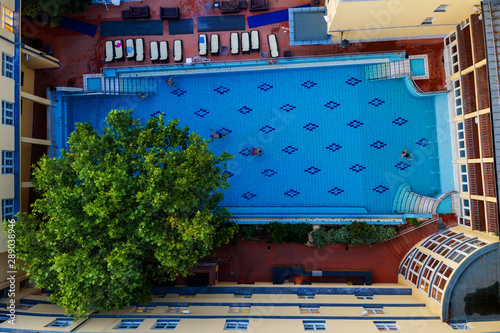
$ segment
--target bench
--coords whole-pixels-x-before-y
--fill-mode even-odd
[[[160,17],[162,20],[173,19],[179,19],[179,8],[177,7],[160,7]]]
[[[127,10],[122,11],[122,17],[124,20],[129,19],[146,19],[150,18],[150,10],[149,6],[145,6],[143,7],[131,7]]]

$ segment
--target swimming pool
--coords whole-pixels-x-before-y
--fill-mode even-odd
[[[165,83],[166,77],[158,77],[158,93],[141,100],[139,96],[66,96],[63,102],[68,133],[74,129],[73,122],[89,122],[101,129],[108,111],[115,108],[134,108],[134,118],[146,119],[162,111],[168,118],[176,118],[199,134],[208,139],[212,130],[230,133],[226,138],[214,141],[211,146],[216,153],[226,151],[235,156],[228,166],[230,189],[226,191],[223,203],[236,217],[272,217],[295,216],[308,217],[331,216],[380,216],[392,214],[392,204],[398,185],[409,182],[413,191],[423,195],[434,197],[448,190],[441,185],[436,123],[436,96],[419,96],[410,90],[406,78],[365,82],[363,65],[324,67],[182,75],[173,78],[177,86],[171,87]],[[247,156],[248,148],[263,148],[263,156]],[[404,148],[414,155],[414,160],[399,159]]]

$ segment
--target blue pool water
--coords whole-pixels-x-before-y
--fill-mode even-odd
[[[411,71],[414,76],[421,76],[426,74],[425,69],[424,63],[424,59],[411,59],[410,61],[410,65]]]
[[[100,91],[102,90],[101,83],[101,79],[99,78],[87,78],[87,83],[88,91]]]
[[[226,191],[223,203],[230,211],[240,213],[263,212],[271,210],[328,214],[391,214],[393,198],[399,183],[408,182],[416,193],[434,197],[443,192],[440,181],[435,106],[435,96],[418,96],[410,91],[404,79],[365,82],[363,65],[353,66],[329,67],[229,73],[180,75],[172,79],[178,84],[174,88],[167,85],[164,77],[158,77],[159,87],[157,96],[149,96],[143,101],[137,96],[87,96],[65,97],[68,124],[75,122],[89,122],[101,129],[109,110],[119,108],[134,108],[134,118],[142,118],[143,122],[156,113],[163,112],[167,118],[179,118],[182,126],[189,125],[192,130],[209,139],[210,129],[229,133],[228,137],[210,143],[216,154],[226,151],[235,156],[229,165],[231,188]],[[246,156],[247,148],[263,148],[263,156]],[[416,158],[412,161],[400,160],[401,152],[406,148]],[[69,125],[69,132],[75,127]]]

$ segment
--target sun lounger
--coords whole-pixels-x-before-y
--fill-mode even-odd
[[[183,53],[182,49],[183,47],[182,40],[174,40],[174,49],[173,47],[174,61],[177,62],[181,62],[183,59]]]
[[[135,42],[136,60],[138,62],[142,62],[144,59],[144,42],[143,38],[137,38]]]
[[[150,57],[152,62],[157,61],[158,61],[159,57],[159,52],[158,43],[157,41],[154,41],[150,42]]]
[[[210,48],[210,52],[212,56],[218,56],[219,54],[219,35],[217,34],[211,34]]]
[[[105,46],[105,62],[112,62],[114,59],[114,45],[113,41],[106,41]]]
[[[241,35],[241,44],[242,44],[241,48],[242,54],[250,54],[250,37],[248,32],[243,32]]]
[[[230,41],[231,53],[232,55],[236,55],[239,54],[239,34],[236,32],[230,34]]]
[[[254,52],[259,52],[260,50],[260,39],[259,32],[260,31],[254,30],[250,32],[251,40],[251,51]]]
[[[126,58],[129,60],[131,60],[135,58],[135,50],[134,43],[133,39],[127,39],[126,42]]]
[[[271,58],[275,58],[279,56],[279,50],[277,41],[276,36],[275,34],[271,34],[269,35],[268,36],[268,41],[270,53]]]
[[[207,56],[208,52],[208,46],[207,35],[205,34],[200,34],[199,37],[199,41],[198,45],[199,53],[200,56]]]
[[[114,59],[117,60],[124,60],[123,43],[123,41],[121,40],[115,40],[114,43],[114,52],[115,56]]]
[[[159,60],[163,62],[168,62],[168,42],[166,41],[160,41],[159,46],[159,50],[160,56]]]

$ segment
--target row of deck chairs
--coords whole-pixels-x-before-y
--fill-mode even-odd
[[[134,60],[138,62],[144,61],[144,42],[143,38],[138,38],[134,40],[132,39],[126,39],[125,50],[122,40],[106,41],[105,48],[105,62],[122,61],[126,58],[129,60]],[[152,41],[150,44],[150,58],[152,62],[168,62],[169,60],[168,41]],[[174,40],[173,55],[173,60],[180,63],[183,59],[183,47],[182,40]]]
[[[252,52],[260,52],[260,38],[259,31],[253,30],[254,31],[241,33],[241,54],[249,54]],[[230,52],[233,56],[239,54],[240,50],[240,34],[236,32],[230,33]],[[220,54],[220,38],[219,34],[210,34],[210,55],[217,56]],[[207,56],[209,48],[208,45],[208,39],[206,34],[200,34],[198,48],[200,56]],[[268,36],[268,40],[271,57],[279,57],[279,51],[276,36],[277,35],[273,34]]]

